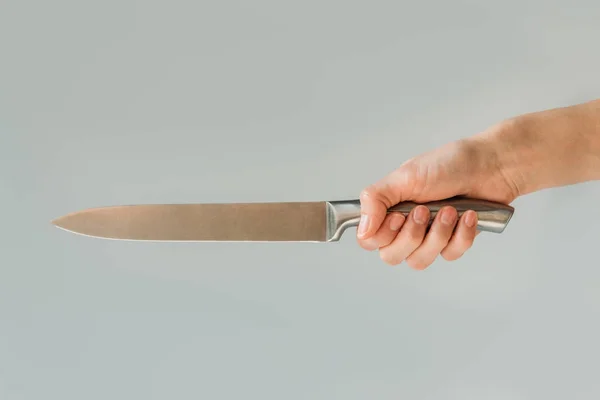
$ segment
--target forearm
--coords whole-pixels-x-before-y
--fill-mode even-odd
[[[519,195],[525,194],[548,188],[568,185],[600,179],[600,99],[572,106],[548,110],[522,115],[504,122],[481,136],[493,146],[499,164],[507,180],[511,181]]]

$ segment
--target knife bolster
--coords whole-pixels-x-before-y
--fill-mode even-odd
[[[360,200],[340,200],[338,201],[331,201],[327,202],[326,212],[327,214],[326,238],[327,242],[338,242],[347,228],[357,226],[360,220],[361,213]]]

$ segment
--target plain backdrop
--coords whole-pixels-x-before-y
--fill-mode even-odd
[[[361,189],[388,173],[409,158],[518,114],[587,101],[600,96],[600,2],[515,1],[309,1],[2,0],[0,12],[0,398],[8,400],[61,399],[345,399],[595,399],[599,397],[600,274],[598,257],[600,184],[591,183],[540,192],[515,201],[516,214],[503,235],[482,234],[464,258],[451,264],[440,259],[426,271],[416,272],[403,265],[391,268],[357,245],[351,229],[338,244],[225,244],[143,243],[97,240],[60,231],[49,223],[53,218],[91,206],[144,203],[335,200],[357,197]]]

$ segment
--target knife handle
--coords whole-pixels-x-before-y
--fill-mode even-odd
[[[476,212],[478,220],[476,230],[495,233],[502,233],[508,224],[514,213],[514,207],[501,203],[464,197],[455,197],[449,199],[422,203],[418,203],[410,201],[400,203],[389,208],[387,213],[396,212],[400,212],[406,217],[415,206],[422,205],[428,207],[430,214],[429,224],[431,224],[441,208],[448,206],[454,207],[457,210],[459,217],[467,211],[472,210]],[[358,226],[361,213],[360,200],[347,200],[345,201],[332,201],[328,202],[328,212],[327,235],[329,241],[335,241],[339,240],[344,231],[349,227]]]

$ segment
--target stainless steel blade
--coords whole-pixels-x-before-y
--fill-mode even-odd
[[[152,241],[236,241],[273,242],[333,242],[339,240],[347,228],[357,226],[361,215],[360,201],[356,199],[340,201],[249,203],[179,204],[134,205],[93,208],[66,215],[53,221],[55,225],[65,230],[84,235],[108,239]],[[422,203],[430,209],[430,224],[441,208],[447,206],[455,207],[460,215],[469,209],[477,212],[477,230],[498,233],[503,232],[514,212],[514,208],[508,205],[482,200],[463,198],[452,199]],[[400,212],[406,216],[419,204],[411,202],[402,202],[390,208],[387,212]]]
[[[88,209],[63,216],[53,221],[55,225],[65,230],[84,235],[108,239],[154,241],[299,241],[322,242],[327,240],[327,219],[326,202],[291,202],[285,203],[180,204],[115,206]]]

